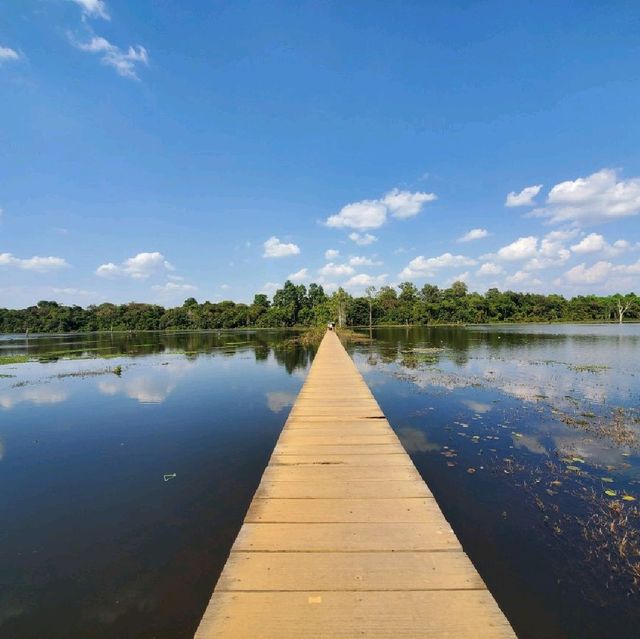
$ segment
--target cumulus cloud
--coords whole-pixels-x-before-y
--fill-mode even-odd
[[[23,270],[39,272],[45,272],[70,266],[65,259],[58,257],[50,256],[44,257],[38,256],[34,256],[30,258],[18,258],[10,253],[2,253],[0,256],[0,267],[13,267]]]
[[[324,254],[325,259],[329,260],[329,261],[333,260],[339,256],[339,251],[335,249],[327,249]]]
[[[601,253],[608,256],[614,256],[619,254],[632,248],[630,242],[623,240],[618,240],[611,245],[605,239],[602,235],[595,233],[591,233],[583,238],[577,243],[570,247],[573,252],[577,254],[582,254]]]
[[[437,200],[437,197],[435,193],[401,191],[397,187],[386,194],[381,202],[387,207],[389,214],[399,219],[404,219],[412,217],[420,213],[425,203]]]
[[[476,228],[469,231],[458,239],[457,241],[463,243],[472,241],[484,238],[488,236],[489,232],[485,229],[480,228]]]
[[[272,236],[263,243],[264,249],[263,257],[268,258],[280,258],[300,254],[300,249],[295,243],[282,243],[277,237]]]
[[[0,46],[0,64],[10,61],[15,61],[21,58],[19,53],[13,49],[9,47]]]
[[[117,276],[131,277],[133,279],[145,279],[157,273],[165,271],[173,271],[174,267],[169,263],[161,253],[157,252],[142,252],[133,257],[126,259],[119,266],[111,262],[100,265],[96,270],[96,275],[107,278]]]
[[[344,285],[349,288],[363,288],[369,286],[379,286],[384,284],[388,275],[384,274],[374,276],[367,274],[362,273],[352,276]]]
[[[546,236],[541,241],[535,236],[522,237],[498,250],[497,254],[482,256],[486,259],[494,259],[507,262],[526,261],[523,270],[538,270],[562,264],[568,260],[571,254],[559,237],[564,237],[564,234],[556,234],[552,232]]]
[[[579,285],[600,283],[607,279],[611,273],[613,266],[609,261],[599,261],[588,268],[584,262],[568,270],[565,274],[565,278],[569,283]]]
[[[269,294],[273,294],[274,293],[280,288],[280,284],[273,282],[268,282],[264,284],[260,290],[261,293]]]
[[[523,286],[539,286],[543,283],[539,279],[535,277],[529,272],[522,270],[520,270],[505,279],[508,284]]]
[[[379,228],[386,222],[389,215],[402,220],[417,215],[422,209],[425,203],[435,200],[437,196],[433,193],[402,191],[396,188],[391,190],[381,198],[377,199],[359,201],[345,205],[337,214],[329,216],[325,222],[327,226],[337,228],[350,228],[358,230],[366,230]]]
[[[139,80],[137,73],[137,65],[143,65],[148,66],[149,61],[149,57],[146,49],[142,45],[129,46],[126,51],[111,43],[103,37],[99,36],[93,36],[89,42],[82,43],[72,39],[72,43],[80,50],[86,52],[100,55],[102,63],[115,69],[118,75],[130,79]]]
[[[499,249],[498,254],[499,258],[506,261],[515,261],[533,258],[537,256],[538,244],[538,238],[534,236],[520,237],[515,241]]]
[[[533,210],[530,214],[532,216],[548,218],[550,223],[592,224],[605,222],[620,218],[634,216],[640,213],[640,178],[619,179],[617,171],[613,169],[603,169],[589,176],[559,183],[554,186],[548,194],[545,207]]]
[[[377,241],[377,237],[369,233],[363,233],[353,232],[348,235],[350,240],[360,246],[364,246],[369,245]]]
[[[502,266],[493,262],[487,262],[482,264],[476,273],[480,276],[495,276],[505,272]]]
[[[110,19],[106,4],[103,0],[70,0],[79,6],[82,10],[83,16],[95,18],[101,18],[106,20]]]
[[[605,260],[601,260],[589,266],[584,262],[568,270],[562,278],[558,278],[554,283],[559,286],[563,281],[575,286],[583,286],[595,284],[603,285],[610,289],[613,285],[622,288],[628,288],[637,285],[637,279],[640,274],[640,260],[631,264],[620,264],[616,265],[609,261]]]
[[[330,262],[325,265],[320,269],[319,268],[319,273],[324,276],[346,276],[351,275],[355,272],[354,268],[346,264],[338,264]]]
[[[295,283],[307,282],[310,278],[310,276],[308,268],[303,268],[298,271],[290,274],[287,277],[288,280]]]
[[[381,265],[382,262],[371,260],[373,259],[363,256],[353,256],[349,258],[349,264],[356,267],[361,266],[372,266]]]
[[[423,256],[419,256],[410,261],[407,267],[404,268],[399,275],[402,278],[406,278],[432,276],[438,269],[475,265],[477,260],[461,255],[454,255],[448,252],[436,257],[426,258]]]
[[[152,286],[152,290],[162,293],[168,294],[175,293],[179,293],[193,292],[197,290],[197,287],[193,285],[185,283],[181,283],[173,281],[169,281],[162,285],[156,285]]]
[[[512,191],[506,196],[505,206],[510,207],[531,206],[535,204],[534,199],[538,194],[542,188],[542,184],[538,185],[533,185],[525,188],[518,193]]]

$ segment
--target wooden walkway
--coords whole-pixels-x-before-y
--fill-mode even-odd
[[[294,405],[195,636],[199,639],[346,637],[463,637],[472,639],[514,637],[512,629],[476,571],[352,361],[333,332],[326,333],[304,385]]]

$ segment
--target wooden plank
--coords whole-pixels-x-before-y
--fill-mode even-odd
[[[235,639],[315,639],[367,637],[377,638],[482,639],[512,639],[515,635],[488,591],[484,590],[441,591],[347,592],[315,592],[311,591],[254,593],[244,592],[216,592],[195,639],[218,639],[231,637]]]
[[[339,552],[380,551],[440,551],[460,548],[459,543],[450,527],[440,520],[426,523],[247,523],[243,524],[235,543],[233,549],[239,551]]]
[[[433,498],[404,498],[388,499],[366,498],[320,498],[303,500],[293,505],[289,499],[267,498],[253,500],[245,519],[246,523],[285,523],[290,522],[307,523],[350,522],[359,523],[396,522],[409,523],[414,522],[427,523],[438,521],[444,529],[448,526]]]
[[[296,499],[304,498],[308,499],[327,498],[371,498],[386,499],[416,497],[428,497],[432,496],[426,485],[421,479],[407,480],[389,480],[379,481],[357,480],[345,481],[334,479],[319,481],[269,481],[263,479],[256,493],[255,498],[267,498],[265,497]]]
[[[253,591],[329,591],[352,590],[359,591],[480,589],[486,587],[464,552],[452,552],[443,553],[348,553],[334,554],[328,562],[326,553],[254,553],[233,552],[217,585],[216,590]]]
[[[269,465],[265,471],[263,479],[273,481],[291,481],[320,482],[328,480],[335,480],[346,482],[357,480],[376,480],[380,481],[421,479],[415,467],[405,466],[388,467],[384,466],[347,466],[325,465],[300,465],[296,466],[280,465]]]
[[[360,443],[342,444],[310,444],[307,442],[301,443],[297,442],[294,444],[279,443],[274,450],[274,454],[280,456],[288,455],[314,457],[321,455],[373,455],[388,454],[407,455],[399,442],[389,443],[359,444]]]
[[[290,446],[294,445],[301,448],[308,446],[331,445],[365,445],[386,444],[390,443],[395,444],[399,443],[398,438],[393,433],[370,434],[364,434],[358,435],[351,433],[346,434],[333,432],[308,433],[292,432],[283,433],[276,448],[279,446]]]
[[[384,454],[379,454],[361,455],[353,454],[349,455],[345,454],[340,455],[324,454],[319,453],[313,456],[305,455],[301,456],[295,455],[286,455],[274,454],[271,459],[270,465],[285,465],[289,466],[298,465],[324,465],[347,466],[382,466],[386,468],[397,466],[414,466],[408,455]]]
[[[321,344],[310,371],[277,444],[196,635],[196,639],[212,639],[328,637],[452,637],[491,639],[515,636],[469,559],[358,371],[334,333],[328,332]]]

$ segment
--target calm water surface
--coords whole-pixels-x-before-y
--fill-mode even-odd
[[[0,367],[0,636],[16,638],[191,638],[289,410],[313,357],[312,350],[285,347],[283,332],[231,332],[68,336],[0,337],[0,355],[29,354],[41,361]],[[471,557],[521,637],[637,637],[640,624],[640,520],[635,499],[640,499],[639,412],[640,326],[527,326],[375,330],[374,341],[349,347],[358,366]]]

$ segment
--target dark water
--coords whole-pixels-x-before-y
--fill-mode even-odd
[[[58,336],[0,338],[0,356],[29,353],[41,361],[0,366],[0,392],[0,636],[14,638],[186,638],[192,635],[313,354],[310,350],[284,347],[285,334],[274,332],[214,332],[210,333]],[[464,329],[387,329],[374,331],[375,341],[351,347],[356,362],[468,552],[521,637],[639,637],[640,520],[635,499],[640,499],[640,458],[638,454],[640,325],[610,326],[519,326]]]

